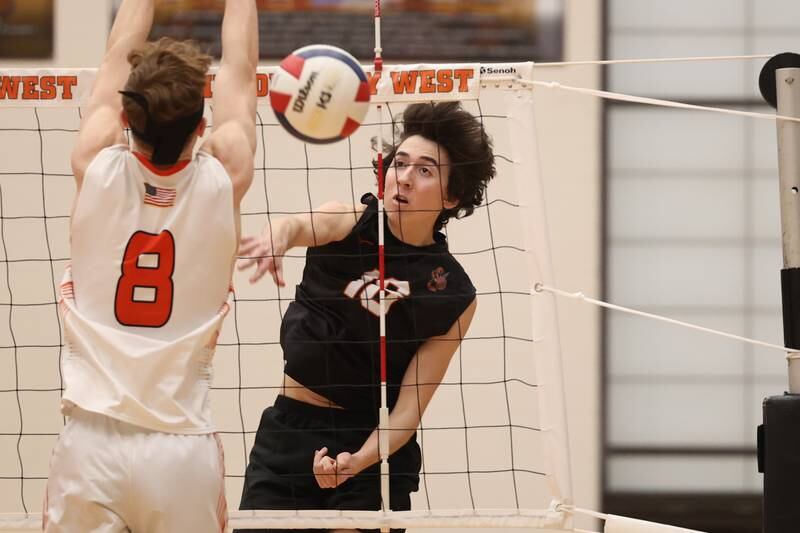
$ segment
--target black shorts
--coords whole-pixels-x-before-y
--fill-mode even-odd
[[[240,510],[302,510],[323,509],[352,510],[377,510],[381,508],[379,464],[375,464],[333,489],[320,489],[312,472],[314,452],[323,447],[328,447],[328,455],[334,457],[341,452],[357,452],[376,427],[378,419],[372,414],[314,406],[280,395],[273,406],[264,410],[246,472]],[[410,510],[410,493],[418,490],[421,455],[415,435],[405,445],[390,456],[390,504],[392,511]],[[319,532],[319,530],[248,530],[266,532]],[[401,528],[392,532],[403,532]]]

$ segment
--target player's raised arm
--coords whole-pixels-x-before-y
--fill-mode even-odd
[[[98,71],[71,158],[72,168],[79,190],[86,169],[99,151],[108,146],[126,142],[120,116],[122,108],[121,95],[117,92],[122,89],[130,73],[128,54],[145,42],[152,26],[154,14],[154,0],[123,0],[114,22],[108,40],[104,59]]]
[[[238,266],[239,270],[245,270],[256,264],[256,267],[250,278],[250,283],[254,283],[269,271],[276,285],[285,286],[282,270],[282,258],[287,251],[294,247],[303,247],[320,246],[343,239],[349,234],[365,209],[364,205],[354,206],[335,201],[328,201],[311,212],[282,217],[267,224],[260,235],[246,236],[242,237],[238,254],[241,259]]]
[[[253,160],[256,144],[255,124],[256,110],[256,70],[259,56],[257,11],[255,0],[226,0],[222,29],[222,57],[218,73],[215,79],[213,101],[213,132],[204,149],[219,159],[233,180],[234,199],[237,205],[249,186],[253,175]]]

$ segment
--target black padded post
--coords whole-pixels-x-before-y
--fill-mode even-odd
[[[800,395],[786,394],[765,399],[763,405],[763,419],[764,423],[760,440],[759,463],[763,466],[764,480],[763,509],[763,533],[797,533],[800,529],[800,501],[797,490],[800,473]]]
[[[786,268],[781,270],[782,306],[784,338],[784,345],[789,348],[796,348],[800,347],[800,268]]]

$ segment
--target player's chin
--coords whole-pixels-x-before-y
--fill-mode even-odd
[[[386,205],[384,208],[387,219],[393,223],[393,224],[397,224],[405,214],[396,206],[392,206]]]

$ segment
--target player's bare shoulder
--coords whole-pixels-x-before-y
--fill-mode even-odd
[[[201,147],[199,151],[209,154],[218,160],[231,178],[234,190],[234,197],[238,200],[242,197],[251,183],[254,171],[253,156],[248,135],[234,122],[229,122],[213,130]]]

